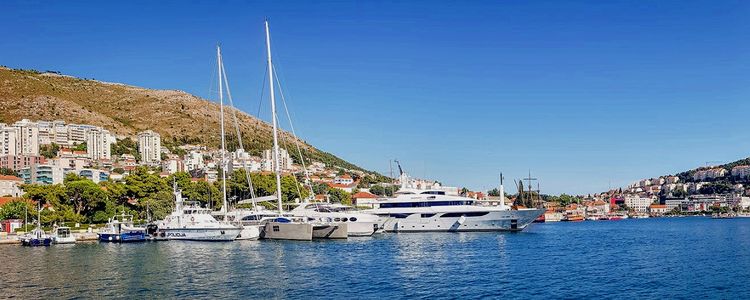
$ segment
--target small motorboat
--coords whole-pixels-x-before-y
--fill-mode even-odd
[[[27,246],[51,246],[51,238],[40,228],[38,227],[31,232],[23,236],[21,240],[22,241],[22,245]]]
[[[75,236],[73,236],[69,227],[61,226],[63,227],[58,227],[53,231],[52,242],[55,244],[72,244],[76,242],[76,240]]]
[[[146,228],[136,227],[133,224],[133,216],[122,213],[121,215],[111,218],[104,229],[98,233],[100,243],[101,242],[139,242],[146,241]]]

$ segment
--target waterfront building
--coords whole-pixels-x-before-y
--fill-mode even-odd
[[[667,211],[671,211],[675,209],[675,208],[679,208],[684,204],[688,203],[688,199],[684,198],[678,198],[676,199],[666,199],[664,204],[665,204]]]
[[[648,210],[650,215],[653,216],[661,216],[665,214],[669,211],[667,207],[667,205],[661,204],[651,204]]]
[[[159,134],[150,130],[146,130],[137,134],[139,151],[141,158],[141,163],[145,164],[152,165],[158,164],[161,160],[161,143]]]
[[[647,212],[648,208],[654,201],[654,199],[649,197],[643,197],[636,195],[627,195],[625,198],[624,204],[629,208],[637,212]]]
[[[23,191],[20,189],[20,185],[23,184],[23,179],[15,176],[4,175],[0,175],[0,197],[19,197],[23,195]]]

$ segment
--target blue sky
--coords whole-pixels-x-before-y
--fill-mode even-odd
[[[104,1],[46,1],[1,1],[0,6],[0,66],[58,71],[76,76],[160,89],[177,89],[213,99],[214,45],[221,42],[232,91],[240,110],[257,114],[265,69],[262,19],[270,17],[275,60],[298,134],[313,145],[374,171],[387,172],[389,159],[398,158],[410,174],[437,179],[446,184],[486,190],[495,186],[501,169],[508,179],[524,177],[530,168],[545,193],[592,193],[624,185],[641,178],[668,174],[704,165],[706,161],[729,161],[750,156],[748,112],[750,108],[750,3],[743,1],[377,1],[259,1],[191,1]],[[260,116],[269,121],[268,103],[263,102]]]

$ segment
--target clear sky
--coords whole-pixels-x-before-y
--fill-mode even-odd
[[[729,161],[750,156],[750,121],[750,1],[320,1],[172,1],[0,1],[0,66],[58,71],[75,76],[161,89],[178,89],[215,100],[215,92],[211,92],[216,42],[221,42],[233,94],[240,109],[256,116],[265,68],[263,18],[270,18],[274,54],[299,136],[314,145],[368,169],[388,173],[390,159],[398,158],[410,174],[439,180],[445,184],[486,190],[495,186],[501,169],[508,179],[524,177],[529,170],[541,180],[542,193],[592,193],[627,184],[640,178],[669,174],[704,165],[708,161]],[[269,121],[268,103],[262,103],[260,116]]]

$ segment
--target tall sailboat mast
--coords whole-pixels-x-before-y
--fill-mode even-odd
[[[221,152],[222,160],[221,166],[222,170],[222,181],[223,199],[221,211],[224,215],[227,211],[227,200],[226,177],[226,170],[227,166],[226,159],[226,147],[225,136],[224,117],[223,94],[222,76],[223,72],[223,64],[221,54],[220,46],[217,45],[217,58],[218,72],[219,84],[220,116],[221,137],[221,141],[222,153]]]
[[[277,117],[275,103],[275,98],[273,68],[271,54],[270,33],[268,20],[265,20],[266,41],[267,55],[267,60],[269,79],[269,86],[271,106],[273,130],[273,153],[274,169],[276,180],[276,191],[279,214],[283,214],[281,187],[281,169],[279,161],[279,152],[277,126]]]

